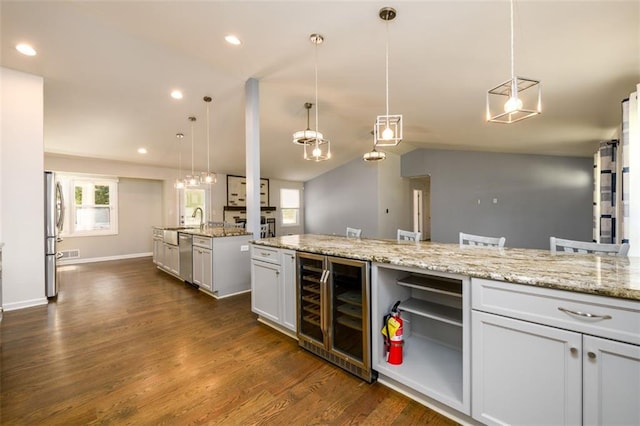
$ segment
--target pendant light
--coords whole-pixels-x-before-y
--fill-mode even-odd
[[[201,181],[206,184],[213,184],[217,182],[217,178],[215,173],[211,173],[210,168],[210,105],[212,98],[206,95],[203,99],[206,104],[206,128],[207,150],[207,172],[202,174]]]
[[[487,93],[486,106],[486,120],[492,122],[510,124],[533,116],[541,113],[541,88],[540,81],[527,78],[517,77],[515,73],[514,44],[514,17],[513,0],[510,0],[510,37],[511,79],[491,89]]]
[[[375,130],[371,131],[371,133],[374,137],[373,138],[373,147],[372,151],[366,152],[363,156],[363,160],[367,162],[371,162],[380,161],[386,159],[386,153],[381,151],[377,151],[376,148],[376,143]]]
[[[403,138],[403,126],[401,114],[389,115],[389,34],[388,27],[389,21],[394,20],[397,14],[395,9],[390,7],[385,7],[379,10],[379,17],[385,21],[386,27],[386,71],[385,75],[386,87],[386,115],[381,115],[377,116],[375,127],[374,138],[376,146],[397,146]]]
[[[174,188],[178,189],[183,189],[185,185],[183,180],[182,177],[182,171],[181,167],[182,163],[182,139],[184,138],[184,134],[182,133],[178,133],[177,132],[176,137],[178,139],[179,147],[179,171],[178,176],[174,184]]]
[[[318,34],[310,34],[310,41],[315,44],[315,103],[316,107],[315,114],[315,134],[310,142],[304,144],[304,153],[303,158],[306,160],[315,161],[317,162],[327,160],[331,158],[330,141],[323,138],[322,134],[318,131],[319,125],[318,85],[318,61],[317,56],[318,46],[323,43],[324,39],[322,35]]]
[[[188,186],[197,186],[199,183],[199,177],[195,175],[194,168],[194,125],[197,118],[193,116],[187,117],[191,123],[191,174],[186,176],[185,183]]]
[[[304,104],[304,107],[307,111],[307,125],[306,129],[302,131],[298,131],[293,134],[293,143],[295,144],[304,145],[316,142],[315,141],[315,138],[323,139],[322,133],[310,129],[310,110],[314,104],[308,102]]]

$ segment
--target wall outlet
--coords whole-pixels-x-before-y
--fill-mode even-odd
[[[249,246],[247,245],[241,245],[240,250],[241,248],[241,252],[244,252],[249,251]]]

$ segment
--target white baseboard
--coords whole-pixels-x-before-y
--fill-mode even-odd
[[[149,252],[147,253],[138,253],[121,255],[101,257],[91,258],[87,258],[71,259],[63,261],[59,261],[57,265],[68,265],[86,263],[102,262],[107,261],[119,260],[136,258],[145,257],[151,257],[154,253]]]
[[[22,309],[37,306],[46,305],[48,302],[47,298],[40,298],[36,299],[33,299],[16,302],[10,303],[3,303],[3,309],[5,312],[10,311]]]

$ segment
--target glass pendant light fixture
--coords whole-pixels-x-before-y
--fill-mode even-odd
[[[298,131],[293,134],[293,144],[305,145],[310,143],[314,143],[316,138],[323,139],[322,133],[310,129],[310,110],[314,104],[308,102],[304,104],[304,107],[307,111],[307,128],[302,131]]]
[[[373,139],[373,147],[372,151],[366,152],[363,156],[363,160],[367,162],[371,162],[380,161],[386,159],[386,153],[381,151],[377,151],[376,148],[376,144],[375,129],[370,133],[374,136]]]
[[[207,172],[202,174],[201,181],[206,184],[212,184],[217,182],[217,178],[215,173],[211,173],[210,168],[210,105],[212,98],[206,95],[203,99],[206,104],[206,128],[207,150]]]
[[[491,89],[487,93],[486,106],[486,120],[492,122],[510,124],[533,116],[541,113],[541,88],[540,81],[516,76],[515,71],[514,48],[514,19],[513,0],[510,0],[510,31],[511,41],[510,46],[511,68],[511,79]]]
[[[177,132],[176,137],[178,139],[179,147],[179,171],[178,176],[174,184],[174,188],[179,189],[183,189],[185,186],[184,181],[182,178],[182,171],[181,167],[182,163],[182,139],[184,138],[184,134],[182,133],[178,133]]]
[[[403,138],[403,126],[401,114],[389,115],[389,34],[388,27],[389,21],[393,20],[397,15],[396,9],[389,7],[385,7],[379,10],[379,17],[386,22],[386,72],[385,76],[386,86],[386,115],[381,115],[377,116],[374,135],[375,141],[375,146],[397,146]]]
[[[186,176],[185,181],[186,186],[197,186],[199,183],[199,177],[195,174],[194,169],[194,125],[197,118],[193,116],[187,117],[191,123],[191,174]]]
[[[317,162],[327,160],[331,158],[330,142],[328,139],[324,139],[323,135],[318,131],[319,125],[318,85],[318,63],[317,54],[318,46],[323,43],[324,39],[322,35],[318,34],[310,34],[310,41],[315,44],[315,103],[316,107],[315,114],[315,135],[309,142],[304,144],[304,153],[303,158],[306,160],[315,161]]]

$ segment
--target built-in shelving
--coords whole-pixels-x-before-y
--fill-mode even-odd
[[[374,369],[378,371],[382,381],[386,377],[405,385],[418,395],[423,395],[445,404],[465,414],[470,414],[470,384],[468,379],[470,370],[469,343],[469,319],[464,307],[469,304],[469,278],[447,274],[438,275],[414,268],[404,268],[399,266],[375,264],[377,282],[372,291],[373,351]],[[383,337],[379,331],[383,327],[382,318],[398,300],[404,324],[403,362],[399,365],[389,364],[386,359]]]

